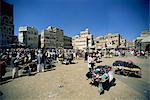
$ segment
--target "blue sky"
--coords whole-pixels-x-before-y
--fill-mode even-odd
[[[131,40],[135,39],[136,37],[140,35],[140,32],[144,30],[149,28],[149,0],[5,0],[7,1],[14,5],[14,17],[15,33],[18,34],[18,30],[19,26],[29,25],[34,26],[38,29],[39,32],[43,29],[49,26],[55,26],[60,28],[64,30],[65,34],[65,35],[72,36],[78,34],[78,33],[86,28],[89,28],[94,36],[94,37],[104,35],[110,32],[115,33],[119,33],[125,38]]]

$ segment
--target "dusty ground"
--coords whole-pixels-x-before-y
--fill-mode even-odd
[[[131,88],[127,85],[118,79],[116,77],[116,86],[111,87],[109,91],[105,91],[104,95],[99,95],[98,90],[98,88],[89,84],[91,80],[86,80],[86,79],[85,75],[88,69],[87,67],[87,63],[86,63],[82,60],[75,60],[76,64],[66,65],[57,64],[57,65],[53,70],[42,73],[35,74],[34,76],[26,76],[15,79],[14,80],[10,79],[6,82],[0,86],[0,90],[3,94],[0,98],[2,100],[143,100],[145,99],[143,95]],[[104,64],[110,65],[116,58],[109,58],[101,60],[104,61],[100,64],[106,65]]]

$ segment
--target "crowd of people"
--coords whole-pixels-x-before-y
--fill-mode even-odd
[[[149,52],[148,51],[138,50],[130,50],[130,54],[134,56],[149,56]]]
[[[8,66],[12,67],[12,78],[14,78],[18,76],[18,73],[20,66],[26,66],[29,68],[26,68],[30,74],[32,70],[36,71],[37,73],[40,72],[44,72],[45,69],[47,64],[51,64],[52,61],[61,62],[65,59],[69,61],[70,64],[72,60],[77,59],[83,58],[85,62],[88,62],[88,68],[90,72],[95,64],[95,63],[100,62],[100,60],[103,56],[107,55],[116,56],[124,56],[126,55],[126,51],[124,50],[107,50],[104,52],[100,51],[92,52],[93,53],[85,52],[80,50],[76,51],[72,49],[69,50],[65,49],[57,49],[59,50],[51,49],[30,49],[19,48],[15,49],[0,49],[0,70],[1,74],[0,76],[2,77],[6,71],[5,70],[2,66]],[[133,50],[129,50],[131,54],[131,55],[135,55],[137,53]],[[29,67],[29,64],[34,64],[35,68],[31,69],[33,68]],[[144,55],[146,53],[142,52],[140,52]]]
[[[28,70],[29,74],[33,70],[37,72],[44,72],[45,69],[47,64],[52,64],[53,61],[62,61],[58,59],[60,58],[65,59],[71,59],[70,61],[79,56],[78,54],[71,50],[62,50],[46,49],[26,49],[21,48],[17,49],[0,49],[0,60],[1,64],[0,65],[1,79],[4,74],[2,74],[2,72],[5,73],[6,71],[6,66],[10,66],[12,69],[12,78],[18,77],[20,67],[24,67]],[[30,65],[33,65],[34,63],[34,68],[32,69]],[[5,64],[5,68],[4,66]]]

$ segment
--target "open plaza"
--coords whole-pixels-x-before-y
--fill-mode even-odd
[[[150,100],[150,34],[149,11],[149,0],[0,0],[0,100]]]
[[[91,80],[87,80],[86,75],[88,71],[88,66],[87,68],[88,63],[83,60],[85,59],[76,59],[73,64],[65,65],[64,65],[60,63],[56,63],[56,67],[50,68],[52,69],[45,70],[45,72],[37,73],[32,74],[34,75],[29,76],[25,75],[21,77],[19,77],[15,79],[11,79],[11,69],[9,69],[9,70],[4,77],[4,81],[1,82],[1,85],[0,90],[2,93],[1,100],[80,100],[112,100],[127,100],[125,99],[132,100],[149,100],[149,91],[150,81],[149,74],[150,70],[149,66],[150,64],[148,59],[132,56],[129,56],[125,57],[121,57],[103,58],[101,59],[101,63],[96,63],[96,66],[101,65],[108,65],[112,66],[113,62],[119,59],[126,59],[131,60],[136,64],[142,68],[142,78],[132,77],[120,75],[114,75],[115,81],[115,85],[110,87],[110,89],[104,91],[104,94],[100,95],[99,96],[98,87],[95,86],[91,84]]]

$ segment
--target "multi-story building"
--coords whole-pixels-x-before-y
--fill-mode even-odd
[[[121,48],[126,49],[127,47],[127,43],[126,39],[125,39],[121,37],[120,39],[120,43],[118,47],[119,48]]]
[[[64,37],[64,33],[63,30],[55,27],[49,26],[48,28],[43,30],[41,33],[41,48],[63,48]]]
[[[85,30],[80,32],[80,34],[73,37],[72,38],[72,44],[74,49],[86,50],[91,48],[93,44],[93,36],[90,32],[89,29],[85,29]]]
[[[14,35],[14,30],[13,15],[13,5],[6,2],[2,0],[0,0],[0,48],[4,47],[8,47],[11,43],[12,44],[13,39],[12,39]]]
[[[106,48],[106,41],[104,37],[102,36],[98,36],[100,37],[96,37],[95,41],[95,45],[96,49],[102,49]]]
[[[96,37],[96,45],[95,43],[96,49],[105,49],[103,48],[111,49],[122,48],[126,48],[126,39],[123,38],[120,34],[116,34],[108,33],[108,34],[104,36]]]
[[[40,39],[41,44],[41,48],[56,48],[56,34],[53,32],[47,29],[45,29],[41,32],[40,36],[41,34],[40,38],[41,40]]]
[[[135,48],[135,41],[134,40],[132,41],[127,41],[127,48]]]
[[[12,42],[17,45],[18,45],[19,40],[18,42],[18,36],[13,36],[12,38]]]
[[[120,43],[120,34],[114,34],[108,33],[108,34],[104,36],[106,40],[106,45],[107,49],[113,49],[118,47]]]
[[[56,37],[55,39],[56,41],[56,48],[63,48],[64,35],[64,31],[62,29],[55,27],[49,26],[47,29],[54,33],[55,33]]]
[[[75,42],[78,37],[79,39],[79,35],[76,35],[72,37],[72,43],[73,49],[77,49],[76,44],[76,42]]]
[[[141,33],[140,37],[137,37],[135,41],[135,46],[137,50],[142,50],[149,51],[150,53],[149,47],[150,49],[150,29],[149,29],[147,30],[146,30],[142,32]]]
[[[32,27],[28,26],[21,26],[23,27],[19,27],[19,37],[18,38],[20,43],[24,44],[26,47],[31,48],[38,48],[38,30],[34,27],[30,26]]]
[[[63,45],[64,49],[72,49],[73,48],[72,43],[72,38],[67,36],[64,36],[64,47]]]

